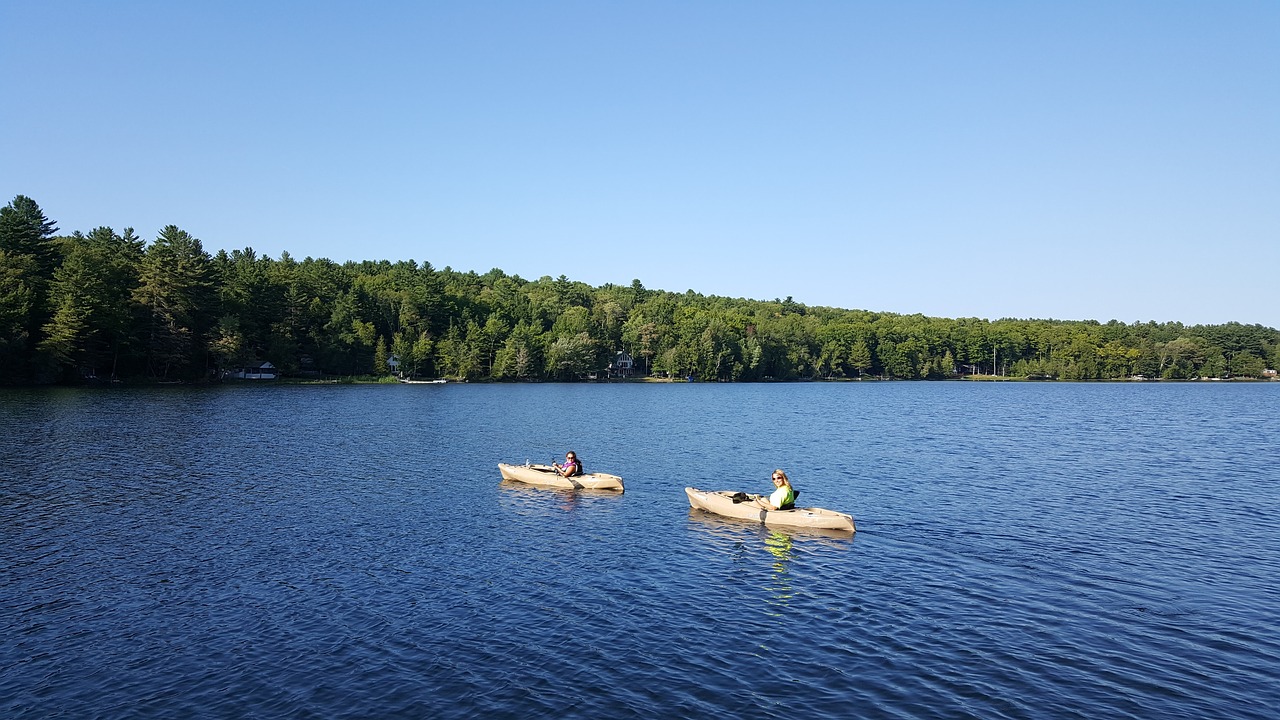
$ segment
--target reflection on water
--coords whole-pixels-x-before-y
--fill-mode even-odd
[[[727,534],[732,535],[750,531],[766,537],[775,532],[793,539],[800,539],[806,543],[811,541],[828,547],[845,547],[856,541],[856,534],[840,530],[824,528],[789,527],[782,528],[764,525],[758,521],[724,517],[698,509],[690,508],[687,515],[691,523],[709,532],[721,535]]]
[[[856,536],[841,531],[809,528],[771,528],[756,522],[718,516],[692,507],[688,512],[689,527],[712,546],[714,551],[731,558],[742,576],[765,591],[764,600],[768,606],[767,615],[777,618],[792,603],[797,594],[804,591],[804,582],[797,579],[794,567],[799,558],[805,557],[805,565],[831,561],[820,554],[826,551],[846,550],[852,547]]]
[[[770,530],[768,535],[764,540],[765,549],[774,559],[772,566],[774,570],[769,588],[772,595],[767,601],[770,605],[786,606],[791,598],[793,593],[788,567],[792,554],[793,537],[787,533],[779,530]],[[780,612],[771,612],[770,615],[780,615]]]
[[[622,494],[612,490],[596,490],[583,488],[574,490],[562,488],[541,487],[515,481],[503,479],[498,484],[502,497],[500,501],[505,506],[513,508],[522,513],[538,513],[551,507],[564,512],[572,512],[580,508],[596,503],[608,504],[608,500],[621,498]]]

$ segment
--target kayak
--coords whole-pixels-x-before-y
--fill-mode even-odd
[[[533,464],[516,465],[499,463],[498,467],[504,479],[545,487],[568,489],[616,490],[620,492],[624,490],[622,478],[615,475],[600,473],[593,473],[567,478],[559,475],[551,465]]]
[[[857,531],[853,518],[847,514],[821,508],[805,508],[797,507],[786,510],[767,510],[754,503],[751,499],[741,500],[745,494],[728,491],[704,491],[686,486],[685,491],[688,497],[691,507],[722,516],[761,522],[768,526],[782,526],[841,530],[851,532]],[[735,495],[740,499],[735,501]]]

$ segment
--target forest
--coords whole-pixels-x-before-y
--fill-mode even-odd
[[[648,289],[637,279],[626,285],[591,286],[562,276],[527,280],[495,268],[481,275],[411,260],[347,262],[262,256],[249,249],[207,253],[199,239],[171,224],[147,243],[129,227],[118,233],[107,226],[63,235],[33,199],[19,195],[0,211],[0,385],[98,382],[207,382],[231,370],[271,362],[285,378],[347,378],[434,377],[473,381],[571,381],[607,378],[620,351],[635,359],[630,376],[708,381],[781,381],[857,379],[940,379],[983,376],[1051,380],[1261,378],[1280,365],[1280,331],[1259,324],[1198,325],[1021,319],[941,318],[812,306],[788,299],[738,299]]]

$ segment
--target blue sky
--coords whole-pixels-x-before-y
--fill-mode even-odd
[[[594,285],[640,281],[652,288],[926,315],[1280,324],[1280,2],[510,2],[332,3],[0,2],[0,69],[6,100],[0,104],[0,194],[32,196],[65,231],[132,226],[147,240],[172,223],[200,238],[208,251],[252,247],[260,253],[351,259],[410,259],[482,273],[494,267],[531,279],[562,274]]]

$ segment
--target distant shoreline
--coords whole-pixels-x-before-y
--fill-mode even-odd
[[[448,380],[444,383],[430,383],[424,382],[406,383],[368,377],[288,378],[253,380],[230,379],[215,381],[168,381],[136,380],[112,382],[91,382],[75,384],[46,384],[0,385],[0,389],[52,388],[105,389],[110,388],[127,389],[169,387],[268,386],[399,385],[529,385],[552,384],[579,385],[642,384],[698,384],[735,385],[787,384],[900,383],[943,383],[966,382],[989,383],[1086,384],[1202,384],[1247,383],[1266,384],[1280,379],[1246,377],[1230,378],[1166,379],[1153,378],[1087,379],[1083,380],[1023,377],[989,376],[978,375],[939,379],[907,379],[874,377],[858,378],[832,378],[740,381],[694,380],[671,378],[621,378],[565,381],[561,380]]]

